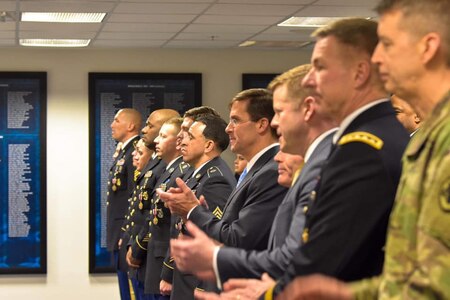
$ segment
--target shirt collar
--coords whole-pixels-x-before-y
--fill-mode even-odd
[[[364,112],[376,105],[377,105],[383,102],[387,102],[391,100],[388,100],[390,99],[385,98],[381,99],[375,100],[357,109],[347,116],[341,123],[338,130],[333,137],[333,144],[336,144],[339,139],[351,123],[360,115]]]
[[[266,152],[270,149],[274,147],[279,145],[279,143],[274,143],[266,147],[261,150],[250,159],[250,162],[249,160],[246,167],[248,173],[250,170],[258,159]]]
[[[318,136],[308,148],[305,154],[304,159],[305,164],[309,159],[314,151],[317,147],[320,142],[326,137],[333,132],[336,132],[338,129],[338,127],[335,127],[325,132]]]

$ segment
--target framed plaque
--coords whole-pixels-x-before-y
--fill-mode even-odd
[[[267,88],[267,86],[275,77],[279,75],[280,74],[255,74],[246,73],[242,74],[242,88],[243,90],[247,89],[256,88]]]
[[[46,128],[47,80],[45,72],[0,72],[0,175],[0,235],[0,274],[22,274],[45,273],[47,268],[46,263]]]
[[[111,255],[106,248],[106,203],[107,181],[110,168],[113,161],[112,157],[116,147],[115,142],[112,138],[110,125],[117,111],[122,108],[134,108],[141,112],[144,122],[152,111],[163,108],[169,108],[177,110],[182,115],[186,110],[201,105],[202,99],[201,73],[89,73],[89,112],[90,134],[89,143],[90,147],[89,180],[90,214],[89,273],[107,273],[115,271]]]

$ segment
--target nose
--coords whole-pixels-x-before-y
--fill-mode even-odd
[[[314,73],[314,68],[312,68],[305,76],[302,81],[302,83],[301,83],[303,87],[313,87],[315,86]]]
[[[147,132],[146,128],[148,127],[146,125],[143,129],[142,127],[141,133],[145,135]]]
[[[228,134],[232,131],[231,126],[232,128],[232,122],[230,121],[227,125],[225,129],[226,133],[228,133]]]
[[[373,54],[371,58],[372,63],[377,64],[379,64],[381,61],[381,46],[379,41],[378,43]]]

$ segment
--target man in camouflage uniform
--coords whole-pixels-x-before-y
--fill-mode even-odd
[[[286,299],[450,299],[450,52],[449,23],[450,0],[382,0],[377,9],[381,15],[378,33],[381,39],[371,60],[380,66],[380,73],[386,88],[408,101],[411,105],[425,121],[408,146],[403,159],[403,173],[397,194],[394,211],[391,216],[387,242],[384,268],[381,276],[346,285],[333,279],[318,275],[296,279],[279,298]]]

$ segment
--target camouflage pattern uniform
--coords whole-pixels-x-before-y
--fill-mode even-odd
[[[425,123],[412,139],[405,153],[403,160],[403,174],[398,191],[394,210],[391,216],[383,273],[380,277],[356,282],[351,285],[355,299],[450,299],[450,91],[434,110],[429,120]]]

